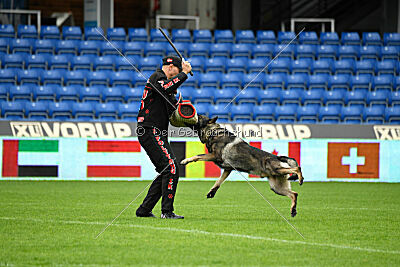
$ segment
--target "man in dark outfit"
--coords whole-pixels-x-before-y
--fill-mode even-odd
[[[141,145],[145,150],[156,169],[159,174],[157,178],[153,181],[143,202],[136,211],[137,217],[155,217],[152,210],[162,196],[161,209],[162,211],[161,218],[172,219],[183,219],[184,217],[173,213],[174,208],[173,204],[179,177],[179,168],[174,154],[168,141],[168,133],[169,117],[175,109],[178,101],[176,99],[177,88],[187,79],[187,75],[191,70],[190,63],[183,61],[179,58],[174,56],[170,56],[163,59],[163,66],[151,75],[145,86],[138,115],[138,125],[137,127],[138,139]]]

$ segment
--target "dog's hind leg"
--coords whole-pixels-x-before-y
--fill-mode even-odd
[[[213,161],[215,160],[215,156],[213,154],[209,153],[210,154],[202,154],[190,157],[190,158],[183,159],[180,163],[181,165],[185,165],[192,162],[201,161]]]
[[[217,191],[220,187],[221,185],[229,175],[231,172],[231,170],[224,170],[224,171],[221,176],[215,183],[208,193],[207,194],[207,198],[213,198],[215,195]]]
[[[290,174],[294,173],[297,174],[299,180],[299,184],[302,185],[303,183],[304,178],[303,178],[301,170],[301,167],[296,167],[292,168],[283,166],[282,167],[282,162],[281,164],[282,168],[276,170],[278,173],[283,175]],[[286,165],[288,164],[284,163],[283,164],[287,164]]]
[[[273,177],[268,179],[269,181],[270,186],[271,190],[275,192],[277,194],[289,197],[291,200],[291,215],[292,217],[296,216],[297,212],[296,208],[297,206],[297,199],[298,193],[291,190],[291,185],[289,181],[283,176],[281,177]]]

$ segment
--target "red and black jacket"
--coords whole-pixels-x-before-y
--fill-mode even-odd
[[[146,83],[141,101],[141,104],[137,119],[138,121],[138,126],[156,127],[160,130],[164,130],[168,129],[169,121],[170,116],[175,109],[177,102],[175,95],[176,95],[177,89],[188,77],[184,72],[181,72],[177,75],[169,79],[161,69],[159,69],[152,74]],[[165,98],[169,100],[168,102]]]

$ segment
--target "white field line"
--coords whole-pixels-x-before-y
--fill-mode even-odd
[[[217,237],[229,237],[243,239],[257,240],[275,242],[279,243],[294,244],[309,246],[320,247],[332,248],[337,249],[352,250],[364,252],[387,254],[391,254],[400,255],[400,250],[383,250],[370,248],[366,248],[354,246],[339,245],[335,244],[323,243],[319,243],[303,241],[289,240],[248,235],[241,234],[229,233],[210,232],[201,230],[191,229],[184,229],[168,227],[158,227],[145,225],[125,224],[113,224],[113,226],[122,227],[147,229],[159,231],[167,231],[178,232],[197,235],[205,235]],[[27,221],[43,223],[55,223],[68,224],[91,225],[107,225],[107,222],[94,222],[74,221],[52,220],[44,220],[31,218],[29,219],[18,218],[8,217],[0,217],[0,220],[18,221]]]

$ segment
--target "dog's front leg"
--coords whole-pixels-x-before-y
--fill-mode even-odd
[[[180,162],[181,165],[185,165],[192,162],[201,161],[211,161],[215,160],[215,156],[213,154],[209,153],[210,154],[202,154],[190,157],[185,159]]]
[[[215,195],[218,189],[219,189],[221,185],[229,175],[231,172],[231,170],[224,170],[224,171],[221,176],[215,183],[214,185],[210,190],[207,195],[207,198],[213,198]]]

